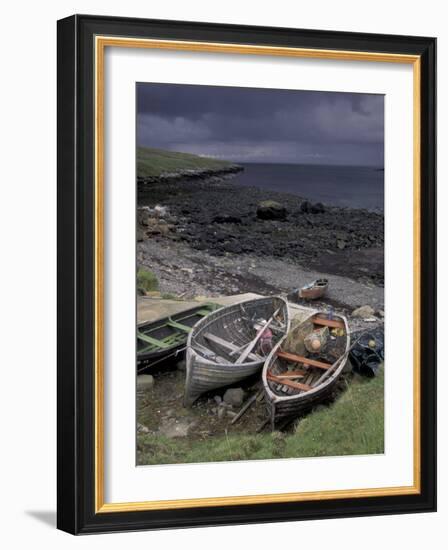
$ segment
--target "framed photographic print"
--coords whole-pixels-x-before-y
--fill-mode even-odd
[[[58,527],[73,534],[433,511],[436,507],[435,64],[436,41],[432,38],[378,35],[75,15],[58,22]]]

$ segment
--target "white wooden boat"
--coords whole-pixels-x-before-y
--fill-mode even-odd
[[[272,348],[286,335],[289,329],[288,302],[280,296],[253,299],[226,307],[211,313],[194,326],[188,337],[186,359],[187,363],[184,404],[188,406],[192,405],[199,396],[209,391],[234,384],[258,372]]]

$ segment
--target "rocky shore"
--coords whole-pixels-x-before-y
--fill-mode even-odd
[[[216,174],[212,177],[176,177],[173,181],[168,178],[139,185],[138,200],[138,249],[140,260],[151,267],[151,257],[160,248],[173,256],[173,260],[192,255],[205,266],[222,263],[231,263],[232,279],[237,279],[239,271],[245,271],[245,266],[256,265],[252,276],[257,277],[267,266],[277,263],[293,270],[328,274],[351,279],[365,285],[380,287],[384,284],[384,218],[382,214],[365,210],[331,207],[313,203],[294,195],[234,185],[231,175]],[[283,268],[276,274],[281,281]],[[185,266],[178,261],[180,271]],[[283,286],[274,282],[274,288]]]

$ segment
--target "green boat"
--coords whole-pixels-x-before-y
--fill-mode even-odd
[[[156,321],[143,324],[137,327],[137,371],[140,373],[148,369],[157,364],[161,364],[170,359],[176,357],[181,358],[185,350],[188,335],[194,325],[210,313],[218,309],[223,306],[212,303],[205,303],[195,307],[172,315]]]

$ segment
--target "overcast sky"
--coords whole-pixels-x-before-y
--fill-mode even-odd
[[[226,87],[140,83],[137,86],[137,141],[138,145],[211,156],[239,162],[271,162],[384,166],[384,99],[383,95]]]

